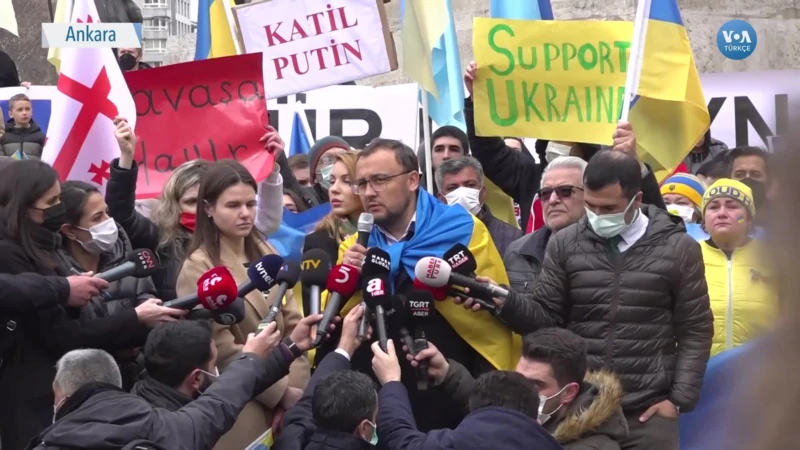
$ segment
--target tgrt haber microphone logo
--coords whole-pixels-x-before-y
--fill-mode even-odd
[[[431,279],[435,279],[438,277],[440,270],[441,260],[434,258],[430,258],[426,272],[426,278]]]
[[[385,286],[383,280],[379,278],[376,278],[369,281],[367,285],[366,290],[371,296],[376,297],[385,295]]]

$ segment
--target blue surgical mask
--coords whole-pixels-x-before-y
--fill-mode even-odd
[[[629,203],[625,210],[622,213],[598,215],[586,208],[586,212],[589,224],[598,236],[607,239],[619,235],[628,225],[625,221],[625,216],[633,204],[636,197],[634,196]]]
[[[331,185],[330,179],[334,165],[329,165],[321,169],[321,177],[320,186],[326,190],[330,189]]]
[[[367,422],[373,427],[372,439],[371,437],[370,442],[369,440],[370,445],[377,446],[378,442],[377,425],[374,423],[370,421]]]

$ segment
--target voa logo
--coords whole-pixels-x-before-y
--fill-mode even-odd
[[[746,21],[737,19],[726,22],[719,30],[717,36],[717,44],[720,51],[725,57],[734,60],[743,60],[753,53],[757,45],[757,35],[755,29]]]

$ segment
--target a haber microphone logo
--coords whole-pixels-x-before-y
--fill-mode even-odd
[[[366,290],[372,297],[376,297],[385,295],[385,289],[383,280],[379,278],[376,278],[369,281],[367,285]]]

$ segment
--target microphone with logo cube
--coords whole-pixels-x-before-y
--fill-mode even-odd
[[[497,308],[492,308],[494,304],[493,298],[508,298],[509,293],[506,289],[486,283],[479,282],[473,277],[463,275],[454,271],[448,263],[442,259],[433,257],[426,257],[419,260],[415,267],[415,275],[422,283],[435,288],[450,286],[455,286],[469,288],[470,290],[469,296],[476,300],[482,300],[481,306],[489,308],[496,314]]]
[[[366,289],[370,280],[378,278],[385,279],[388,287],[389,276],[391,271],[391,259],[389,254],[385,251],[379,248],[371,248],[368,251],[361,269],[362,289],[362,295],[364,307],[364,314],[359,325],[358,336],[365,341],[367,334],[371,312],[375,311],[367,301]]]

